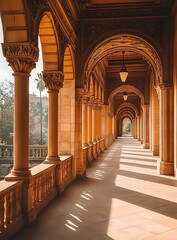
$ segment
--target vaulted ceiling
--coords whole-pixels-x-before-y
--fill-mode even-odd
[[[100,26],[100,22],[105,23],[105,26],[111,26],[110,22],[118,28],[116,29],[126,29],[126,25],[129,20],[129,27],[131,22],[136,20],[135,25],[139,28],[144,17],[149,20],[148,21],[155,17],[157,19],[162,19],[162,23],[165,18],[171,14],[175,0],[79,0],[74,3],[77,10],[78,19],[81,25],[83,24],[85,29],[91,29],[91,34],[95,34],[95,38],[99,36],[99,31],[102,35],[102,29]],[[138,87],[143,86],[143,94],[146,95],[149,90],[150,82],[150,77],[152,70],[152,66],[146,57],[136,51],[136,43],[134,46],[135,52],[129,44],[130,48],[125,44],[125,54],[125,64],[128,71],[128,77],[127,82],[122,84],[130,84]],[[118,51],[110,51],[106,56],[102,56],[97,63],[92,69],[96,70],[100,69],[100,76],[102,75],[105,80],[108,94],[115,88],[120,87],[121,83],[119,73],[122,67],[123,59],[122,50],[118,48]],[[133,92],[132,90],[128,90],[128,101],[133,102],[137,102],[139,106],[142,104],[140,98],[137,93]],[[121,90],[113,97],[115,108],[122,103],[123,99]],[[147,27],[153,31],[154,26],[147,23]],[[98,50],[93,58],[96,59],[99,54]],[[100,52],[104,52],[104,46],[100,48]],[[114,49],[115,43],[112,44]],[[121,41],[118,46],[121,46]]]

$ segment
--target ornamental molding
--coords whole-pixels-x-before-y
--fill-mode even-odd
[[[59,92],[59,91],[63,86],[64,76],[62,72],[60,71],[52,71],[48,72],[46,71],[44,72],[43,73],[43,79],[45,83],[46,88],[50,91],[55,91]]]
[[[84,96],[84,89],[82,88],[76,88],[75,91],[75,96],[76,102],[81,103],[82,103]]]
[[[129,34],[119,34],[110,37],[105,40],[98,45],[89,55],[85,64],[83,71],[84,77],[83,75],[84,82],[87,82],[93,70],[100,60],[101,59],[102,59],[106,56],[114,52],[114,53],[122,51],[132,51],[140,55],[152,66],[155,82],[154,84],[155,86],[163,82],[163,70],[162,61],[159,55],[155,49],[151,44],[141,37]]]

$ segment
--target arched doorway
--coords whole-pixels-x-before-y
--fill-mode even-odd
[[[122,122],[122,135],[125,136],[131,136],[132,130],[132,124],[130,119],[128,118],[124,118]]]

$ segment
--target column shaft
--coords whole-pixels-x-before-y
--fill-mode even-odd
[[[84,102],[82,105],[82,145],[85,146],[87,145],[87,133],[88,129],[87,118],[87,103]]]
[[[140,140],[140,116],[138,114],[137,119],[137,138],[139,142]]]
[[[160,140],[161,138],[160,147],[160,155],[161,159],[160,166],[160,173],[163,174],[170,175],[174,175],[174,142],[173,119],[173,88],[171,87],[164,87],[161,89],[160,96]]]
[[[145,148],[149,148],[149,105],[144,105],[143,108],[143,147]]]
[[[12,172],[13,175],[18,176],[23,176],[31,174],[28,168],[29,150],[29,74],[21,73],[15,73],[14,75],[15,89],[15,95],[14,122],[14,166]]]
[[[92,143],[92,106],[90,103],[87,107],[87,120],[88,124],[87,133],[87,141],[88,143]]]
[[[152,151],[154,156],[158,156],[159,154],[159,103],[158,96],[154,88],[152,88]]]
[[[49,92],[48,90],[49,96],[49,103],[48,122],[48,153],[47,160],[50,161],[55,161],[59,160],[58,151],[58,91],[54,91],[50,90]]]

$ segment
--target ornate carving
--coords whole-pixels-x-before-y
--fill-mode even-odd
[[[42,8],[40,7],[45,8],[43,7],[47,8],[46,11],[48,8],[48,6],[46,0],[33,0],[29,1],[30,3],[31,14],[34,20],[36,18],[39,8]]]
[[[83,101],[84,93],[84,89],[82,88],[76,88],[75,95],[76,100],[79,104],[80,103]]]
[[[60,52],[61,68],[63,69],[64,56],[67,45],[68,47],[69,41],[59,25],[57,27],[57,31],[59,36],[60,48]]]
[[[62,72],[58,71],[53,71],[49,72],[45,71],[44,73],[43,71],[43,79],[45,83],[46,88],[48,88],[48,90],[57,91],[59,91],[63,86],[64,77]]]
[[[31,32],[30,30],[31,37],[31,41],[32,43],[37,45],[38,39],[38,33],[37,35],[38,29],[38,20],[36,19],[40,18],[43,12],[50,11],[50,9],[46,0],[29,0],[28,3],[31,15],[31,22],[32,20],[31,27]]]
[[[72,24],[73,28],[74,27],[76,26],[76,22],[74,18],[70,9],[66,0],[60,0],[60,2],[65,12],[65,13],[69,19],[71,24]]]
[[[18,43],[12,43],[9,45],[5,43],[1,46],[3,46],[3,53],[9,63],[9,64],[12,68],[14,72],[21,72],[30,73],[33,68],[35,68],[36,64],[35,63],[38,59],[39,54],[39,50],[36,47],[29,43],[22,43],[16,44]]]
[[[105,40],[100,44],[91,52],[89,57],[87,58],[88,60],[85,64],[84,70],[83,73],[86,74],[83,78],[86,83],[88,80],[90,75],[94,68],[98,63],[99,61],[109,54],[125,50],[128,51],[132,51],[144,57],[150,64],[154,70],[154,78],[156,82],[156,86],[157,85],[162,82],[163,78],[163,73],[162,62],[159,55],[153,46],[144,39],[138,36],[137,36],[130,34],[117,34],[119,35],[112,36],[108,38]]]

